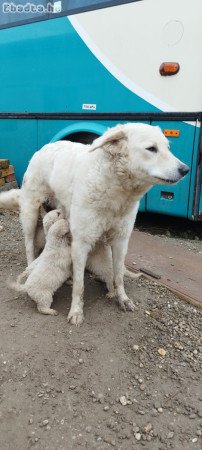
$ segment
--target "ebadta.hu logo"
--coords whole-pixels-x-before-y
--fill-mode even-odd
[[[55,2],[44,2],[44,4],[40,3],[33,3],[27,2],[23,4],[21,3],[8,2],[4,2],[2,5],[2,12],[5,13],[23,13],[21,14],[30,13],[60,13],[62,10],[61,1],[57,1]]]

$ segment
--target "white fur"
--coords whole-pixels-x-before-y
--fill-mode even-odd
[[[16,283],[11,283],[11,287],[21,292],[26,292],[37,304],[38,311],[44,314],[56,315],[57,313],[51,306],[53,299],[53,293],[71,276],[71,253],[69,229],[67,220],[60,218],[61,214],[57,209],[47,214],[43,220],[46,237],[46,244],[44,249],[40,256],[32,262],[18,278]],[[27,278],[24,284],[20,284],[23,279]]]
[[[88,256],[98,243],[102,247],[107,244],[110,248],[108,255],[109,266],[113,267],[113,279],[119,303],[123,309],[134,310],[134,305],[125,293],[123,280],[124,270],[124,262],[127,250],[129,238],[135,221],[140,199],[154,184],[173,183],[181,179],[183,175],[179,172],[189,170],[185,165],[171,154],[167,140],[159,128],[144,124],[135,124],[131,123],[115,127],[109,130],[102,136],[95,140],[92,145],[84,145],[76,143],[61,141],[47,145],[34,155],[26,171],[21,192],[21,219],[24,231],[27,256],[29,263],[34,259],[34,235],[37,222],[39,207],[48,196],[54,194],[64,208],[66,217],[69,221],[72,238],[73,284],[73,292],[72,303],[68,318],[74,324],[80,324],[83,319],[83,285],[84,271]]]

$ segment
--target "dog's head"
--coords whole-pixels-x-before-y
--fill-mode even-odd
[[[54,209],[46,214],[43,219],[43,225],[45,234],[46,236],[50,228],[53,224],[59,220],[64,218],[64,216],[61,210],[58,209]]]
[[[105,134],[94,141],[91,148],[92,151],[101,147],[104,151],[106,156],[111,159],[122,177],[128,176],[128,187],[136,184],[137,180],[144,185],[167,184],[172,184],[177,182],[185,176],[189,172],[189,167],[184,164],[171,153],[169,147],[169,143],[159,127],[138,123],[127,123],[129,124],[119,125],[108,130]]]

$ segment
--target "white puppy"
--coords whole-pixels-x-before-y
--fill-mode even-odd
[[[37,304],[38,311],[44,314],[56,315],[58,313],[51,307],[54,292],[71,276],[71,258],[70,237],[69,228],[67,220],[60,218],[61,214],[59,210],[55,210],[50,212],[44,217],[43,221],[46,238],[45,248],[39,257],[33,261],[19,277],[16,283],[11,283],[11,287],[20,292],[26,292]],[[26,277],[28,277],[24,285],[20,284],[21,280]]]
[[[130,123],[115,127],[109,130],[105,134],[94,141],[92,145],[84,145],[76,143],[63,141],[49,144],[35,154],[31,160],[24,177],[20,198],[21,212],[21,218],[25,239],[27,258],[30,263],[34,258],[34,238],[38,215],[39,207],[47,196],[53,193],[64,208],[66,217],[69,221],[72,238],[73,284],[73,292],[71,308],[68,317],[69,322],[78,325],[83,321],[83,304],[84,272],[88,256],[98,243],[101,249],[107,243],[110,247],[108,254],[110,260],[109,265],[113,267],[113,279],[119,303],[123,309],[134,309],[133,302],[126,296],[123,279],[125,269],[124,264],[129,238],[135,221],[140,199],[153,185],[175,183],[185,176],[190,169],[174,156],[169,150],[169,144],[159,127],[144,124]]]

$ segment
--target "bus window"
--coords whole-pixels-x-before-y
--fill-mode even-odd
[[[36,0],[28,2],[27,0],[15,0],[11,1],[3,1],[0,8],[0,27],[2,28],[9,27],[14,25],[18,25],[21,23],[31,22],[32,20],[36,20],[44,17],[49,14],[50,5],[48,6],[50,0]]]
[[[132,3],[136,1],[141,1],[139,0],[89,0],[61,0],[63,1],[58,2],[62,4],[62,8],[63,12],[65,10],[69,11],[69,13],[76,12],[74,13],[79,12],[93,10],[122,4],[127,3]]]
[[[49,19],[53,19],[55,17],[69,15],[92,10],[128,3],[132,3],[141,0],[69,0],[34,0],[29,2],[28,0],[15,0],[11,1],[3,1],[0,7],[0,28],[5,28],[13,26],[17,26],[26,23]]]

